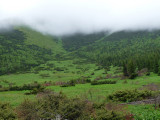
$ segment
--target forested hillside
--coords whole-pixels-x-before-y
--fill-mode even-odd
[[[55,57],[60,58],[65,54],[65,56],[70,55],[66,53],[71,53],[69,58],[71,59],[76,56],[82,57],[97,63],[105,67],[110,65],[121,66],[127,65],[130,61],[139,69],[147,68],[151,71],[158,73],[160,64],[159,60],[160,58],[160,30],[150,32],[148,31],[122,31],[110,34],[103,32],[88,34],[77,34],[69,36],[64,36],[60,38],[52,37],[54,36],[45,35],[25,27],[17,27],[13,30],[8,32],[0,32],[0,74],[13,73],[11,72],[24,71],[28,70],[32,67],[37,66],[49,60],[53,60]]]
[[[158,67],[160,55],[160,31],[156,30],[158,31],[151,31],[153,32],[145,31],[134,31],[136,32],[130,31],[122,31],[98,38],[89,44],[85,44],[84,46],[80,46],[80,48],[75,52],[80,56],[82,56],[92,60],[95,61],[101,65],[106,66],[114,65],[119,66],[123,66],[121,65],[126,64],[130,61],[134,61],[135,66],[139,67],[138,68],[138,69],[147,68],[153,71]],[[68,43],[72,49],[73,45],[73,41],[70,45],[68,40]],[[74,38],[76,38],[75,35]]]
[[[78,33],[73,35],[67,36],[63,36],[62,38],[63,44],[65,49],[69,51],[75,51],[80,48],[84,46],[90,45],[91,44],[100,39],[104,37],[107,33],[103,32],[97,32],[99,33],[85,34],[79,33],[78,35]]]
[[[53,59],[53,56],[62,51],[58,40],[54,39],[53,37],[42,35],[42,34],[32,30],[28,28],[20,27],[10,31],[2,32],[0,34],[0,74],[13,73],[18,72],[22,71],[20,72],[26,71],[32,67],[42,64],[51,59]]]

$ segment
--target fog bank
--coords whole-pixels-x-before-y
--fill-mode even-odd
[[[7,28],[14,25],[26,25],[34,29],[46,34],[57,35],[61,35],[72,34],[77,32],[84,33],[89,33],[101,31],[105,30],[113,32],[123,30],[142,30],[146,29],[149,30],[160,29],[160,1],[158,0],[99,0],[0,0],[0,29]]]

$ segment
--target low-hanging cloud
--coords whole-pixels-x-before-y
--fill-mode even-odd
[[[0,28],[6,28],[10,26],[17,25],[26,25],[45,34],[60,35],[72,34],[77,32],[88,33],[96,32],[101,31],[113,31],[111,32],[122,30],[142,30],[147,29],[149,30],[160,29],[160,0],[0,0]]]

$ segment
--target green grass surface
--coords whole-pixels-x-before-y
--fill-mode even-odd
[[[64,92],[65,93],[69,96],[72,96],[70,97],[86,94],[90,95],[87,93],[90,91],[94,97],[94,98],[98,98],[98,96],[100,96],[104,98],[105,97],[109,94],[113,92],[118,90],[133,89],[143,87],[141,86],[146,85],[151,83],[155,83],[159,84],[160,82],[160,77],[153,74],[150,76],[146,76],[138,77],[134,80],[129,80],[128,78],[127,83],[128,84],[123,84],[124,80],[120,80],[116,79],[118,80],[117,84],[110,84],[98,85],[82,84],[77,85],[74,87],[67,87],[65,88],[57,86],[50,86],[49,88],[57,92],[60,91]],[[114,80],[112,79],[107,79],[110,80]]]
[[[17,29],[21,31],[26,34],[26,44],[31,45],[33,44],[43,48],[50,49],[52,50],[54,54],[62,52],[66,52],[65,51],[62,46],[61,40],[60,40],[57,38],[53,38],[53,36],[45,35],[39,32],[33,30],[29,28],[23,27],[18,27]]]
[[[150,104],[152,105],[145,105],[141,104],[143,105],[129,105],[130,112],[134,115],[135,120],[160,120],[159,108],[157,109],[154,108],[154,105]]]
[[[134,80],[127,80],[127,84],[123,84],[124,80],[118,80],[117,84],[112,84],[96,85],[84,84],[77,84],[76,86],[70,87],[51,86],[47,87],[48,88],[56,92],[60,92],[61,91],[70,97],[83,97],[85,100],[85,98],[98,102],[102,101],[106,99],[107,95],[115,91],[120,90],[131,89],[143,87],[141,86],[144,85],[151,83],[160,83],[159,76],[157,76],[154,74],[150,75],[152,76],[145,76],[139,77]],[[33,96],[28,96],[24,95],[24,91],[20,91],[20,92],[15,91],[13,92],[1,92],[0,95],[0,101],[11,102],[12,105],[18,105],[25,97],[29,98],[33,98]],[[19,85],[22,85],[24,83],[29,83],[36,79],[32,79],[34,78],[37,78],[36,74],[25,74],[21,75],[17,75],[5,76],[1,76],[1,78],[5,78],[5,79],[10,81],[11,80],[17,83],[19,83]],[[42,82],[47,80],[48,78],[46,79],[40,78],[35,80]]]
[[[1,102],[5,102],[9,103],[14,107],[18,106],[18,105],[26,99],[32,99],[32,100],[36,97],[33,95],[24,95],[24,93],[28,92],[26,91],[11,91],[7,92],[0,92],[0,100]]]
[[[105,71],[104,69],[98,69],[98,66],[95,65],[90,63],[86,64],[80,63],[82,64],[74,64],[76,63],[74,62],[78,60],[66,60],[64,61],[49,61],[48,63],[53,63],[53,67],[52,68],[51,66],[49,70],[41,70],[36,74],[34,73],[34,69],[30,71],[33,73],[19,74],[13,74],[0,76],[0,84],[4,86],[8,86],[9,85],[3,81],[8,81],[12,83],[15,83],[15,85],[21,86],[25,84],[33,83],[35,81],[42,83],[42,82],[49,81],[54,81],[52,82],[61,81],[68,81],[70,80],[79,78],[83,76],[89,76],[91,80],[93,80],[98,77],[104,77],[106,76]],[[115,84],[92,85],[88,83],[89,84],[76,84],[76,86],[70,87],[50,86],[46,88],[48,88],[56,92],[60,92],[61,91],[70,97],[80,97],[86,99],[92,100],[98,102],[105,100],[106,100],[107,95],[108,95],[113,92],[118,90],[133,89],[142,87],[142,86],[147,84],[154,83],[159,84],[160,82],[160,77],[155,74],[151,73],[151,75],[149,76],[144,76],[138,77],[134,80],[126,79],[127,83],[124,84],[124,80],[122,80],[119,78],[110,78],[106,80],[117,80],[117,83]],[[29,98],[33,100],[34,96],[28,96],[24,95],[25,91],[16,91],[12,92],[0,92],[0,101],[5,102],[10,102],[12,106],[16,106],[21,103],[24,99],[25,98]],[[116,67],[111,66],[110,71],[107,72],[107,74],[112,74],[113,76],[116,75],[121,74],[121,72],[116,73],[116,72],[118,68]],[[57,71],[53,68],[55,68],[58,67],[64,68],[64,71]],[[42,64],[40,67],[44,69],[48,68],[47,63],[46,64]],[[50,76],[48,77],[42,77],[41,74],[47,74]],[[94,73],[94,75],[90,74]]]
[[[95,64],[91,64],[73,65],[72,63],[73,61],[71,60],[67,60],[69,61],[63,61],[59,62],[55,61],[50,61],[49,63],[51,63],[52,62],[54,65],[55,66],[50,69],[52,70],[42,70],[40,71],[36,74],[32,73],[18,74],[13,74],[0,76],[0,81],[6,80],[10,82],[14,83],[19,86],[24,84],[28,84],[33,82],[36,81],[40,82],[51,81],[55,81],[53,82],[60,81],[68,81],[74,79],[76,79],[82,76],[90,76],[92,80],[99,76],[105,76],[102,74],[104,71],[103,69],[94,71],[95,67],[96,68]],[[53,69],[56,67],[64,68],[66,70],[62,71],[57,71]],[[44,64],[40,66],[44,68],[42,69],[46,69],[48,66],[45,64]],[[48,77],[41,77],[41,74],[47,74],[50,76]],[[86,71],[83,70],[86,68],[90,69]],[[96,73],[93,75],[91,77],[91,73]],[[4,85],[6,84],[2,83],[0,84]],[[32,72],[35,70],[31,71]]]
[[[74,87],[66,87],[62,88],[64,87],[55,86],[47,87],[49,88],[56,92],[62,91],[64,93],[70,97],[74,97],[76,96],[81,97],[85,97],[89,99],[94,101],[99,102],[103,100],[107,97],[107,95],[117,90],[129,89],[131,88],[131,84],[125,84],[117,83],[119,84],[114,84],[98,85],[82,84],[77,85]],[[140,86],[137,85],[132,85],[132,88],[136,88]]]

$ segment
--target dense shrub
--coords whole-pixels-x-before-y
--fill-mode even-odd
[[[38,89],[42,87],[42,85],[36,82],[29,84],[25,84],[22,86],[12,86],[0,88],[0,92],[7,91],[19,91],[28,90],[32,90],[36,88]]]
[[[48,74],[41,74],[39,75],[43,78],[50,77],[50,75]]]
[[[114,111],[108,111],[105,109],[100,109],[96,111],[96,118],[95,116],[96,120],[124,120],[124,117],[122,113],[121,115],[119,111],[119,113]]]
[[[96,73],[92,72],[91,75],[94,75]]]
[[[136,73],[132,73],[129,77],[129,79],[133,79],[137,77],[139,75]]]
[[[95,80],[91,82],[91,85],[95,85],[106,84],[116,84],[118,82],[116,81],[107,80],[105,81],[95,81]]]
[[[112,74],[107,74],[105,78],[106,79],[108,79],[112,77]]]
[[[62,83],[64,84],[60,86],[63,87],[75,86],[75,81],[73,80],[68,81],[70,82]]]
[[[147,68],[144,68],[138,71],[137,72],[138,76],[142,76],[150,72],[148,70]]]
[[[77,84],[81,84],[90,83],[92,81],[87,77],[80,77],[80,78],[68,81],[69,82],[63,82],[63,85],[62,83],[61,87],[65,87],[74,86]]]
[[[90,119],[97,120],[122,120],[125,118],[125,114],[119,113],[122,111],[110,110],[106,108],[105,104],[101,104],[101,105],[86,101],[78,98],[70,99],[61,93],[58,94],[54,93],[52,94],[46,94],[42,97],[34,101],[26,100],[18,107],[17,106],[16,112],[19,119],[31,120],[32,119],[36,120],[45,119],[54,119],[58,118],[64,120],[92,120]]]
[[[43,99],[39,99],[36,101],[31,101],[27,100],[22,103],[17,109],[17,113],[19,118],[22,119],[32,119],[36,120],[43,119],[54,119],[58,117],[58,118],[63,119],[67,119],[72,120],[76,119],[82,115],[84,111],[85,106],[85,102],[83,102],[79,99],[71,99],[65,98],[67,97],[62,94],[49,94],[51,95],[46,95]]]
[[[43,84],[43,86],[54,86],[55,84],[55,82],[51,81],[45,81]]]
[[[0,120],[15,120],[16,118],[16,116],[13,110],[9,104],[7,103],[0,103]]]
[[[41,92],[44,92],[45,91],[45,87],[41,86],[33,88],[30,92],[24,94],[28,95],[33,94],[37,94]]]
[[[101,76],[97,77],[93,80],[97,81],[95,80],[100,80],[105,79]]]
[[[126,79],[125,81],[124,79],[123,84],[127,84],[128,83]]]
[[[54,70],[59,71],[63,71],[67,69],[64,67],[55,67]]]
[[[88,78],[90,77],[81,77],[77,79],[72,80],[77,84],[81,84],[90,83],[92,81]]]
[[[148,90],[139,90],[136,89],[132,90],[127,90],[117,91],[114,93],[108,96],[108,99],[114,101],[116,101],[119,102],[117,101],[122,102],[130,102],[144,99],[152,97],[154,95],[152,91]]]
[[[147,71],[146,76],[150,76],[150,72],[148,72]]]

